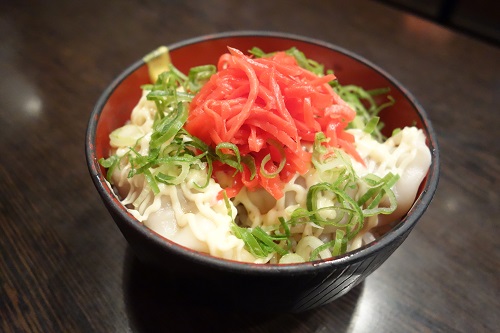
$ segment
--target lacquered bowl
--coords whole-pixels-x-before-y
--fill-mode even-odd
[[[110,132],[124,124],[141,96],[140,85],[150,83],[147,65],[143,60],[139,60],[124,70],[107,88],[97,102],[90,118],[86,135],[86,157],[91,177],[103,202],[136,256],[142,261],[157,268],[182,283],[185,288],[199,288],[204,297],[213,297],[215,304],[248,309],[288,311],[302,311],[326,304],[344,295],[379,267],[403,242],[427,209],[437,188],[439,173],[439,158],[436,136],[426,113],[413,96],[393,77],[380,68],[352,52],[326,42],[289,34],[251,31],[215,34],[182,41],[168,46],[172,62],[182,71],[186,72],[190,67],[206,64],[216,64],[219,57],[230,46],[245,51],[257,46],[267,52],[282,50],[295,46],[311,58],[334,70],[341,84],[356,84],[366,89],[389,87],[397,103],[390,109],[386,109],[380,114],[388,134],[395,128],[412,124],[424,130],[431,152],[432,163],[426,178],[421,185],[417,199],[405,217],[387,233],[369,245],[335,258],[299,264],[277,265],[258,265],[224,260],[183,247],[159,235],[136,220],[121,204],[105,181],[105,171],[97,161],[102,157],[108,156]]]

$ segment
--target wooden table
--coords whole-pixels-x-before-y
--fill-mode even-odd
[[[233,1],[136,1],[110,2],[92,1],[1,1],[0,13],[0,332],[371,332],[491,332],[500,330],[499,238],[500,214],[500,49],[372,1],[248,1],[243,4]],[[230,30],[273,30],[318,38],[354,51],[382,67],[407,86],[428,112],[438,134],[442,160],[440,185],[430,208],[401,248],[362,284],[340,299],[324,307],[303,313],[256,316],[238,312],[218,313],[209,307],[183,303],[181,292],[163,284],[156,272],[137,261],[100,200],[88,174],[84,154],[84,136],[90,111],[106,85],[127,66],[158,46],[205,34]]]

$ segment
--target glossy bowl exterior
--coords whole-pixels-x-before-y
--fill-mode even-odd
[[[403,242],[429,205],[437,187],[439,171],[439,157],[435,134],[425,112],[412,96],[396,80],[379,68],[353,53],[325,42],[288,34],[265,32],[235,32],[204,36],[174,44],[169,46],[172,62],[182,71],[186,72],[190,67],[217,62],[218,58],[230,46],[245,51],[256,45],[266,52],[288,49],[294,45],[310,58],[324,64],[326,68],[333,69],[342,84],[358,84],[366,89],[389,87],[396,102],[392,113],[388,110],[381,113],[387,131],[407,125],[416,125],[424,130],[432,156],[432,163],[428,175],[421,186],[419,195],[409,212],[392,230],[371,244],[334,259],[316,261],[308,263],[284,265],[259,265],[222,260],[181,246],[160,236],[133,218],[115,197],[106,182],[103,168],[98,163],[99,158],[107,156],[109,148],[109,132],[124,124],[141,95],[140,84],[149,83],[147,65],[141,60],[133,64],[114,80],[97,102],[89,122],[86,140],[86,156],[91,177],[105,205],[134,252],[140,260],[157,267],[180,280],[188,283],[184,287],[203,285],[200,290],[214,298],[215,303],[227,306],[261,310],[302,311],[328,303],[348,292],[382,264]]]

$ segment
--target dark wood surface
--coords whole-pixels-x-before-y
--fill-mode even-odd
[[[0,9],[0,332],[406,332],[500,332],[499,236],[500,216],[500,51],[498,47],[452,31],[372,1],[246,1],[119,1],[1,1]],[[257,316],[239,312],[219,313],[210,306],[210,299],[195,305],[187,302],[182,291],[136,260],[100,200],[88,174],[84,156],[84,136],[90,111],[106,85],[127,66],[158,46],[209,33],[248,29],[282,31],[321,39],[356,52],[382,67],[407,86],[428,112],[438,134],[442,157],[441,180],[435,199],[411,235],[386,263],[350,293],[325,307],[298,314],[270,314]]]

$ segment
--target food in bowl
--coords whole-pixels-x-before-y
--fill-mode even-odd
[[[121,202],[136,219],[159,234],[183,246],[221,258],[246,262],[279,264],[294,263],[334,257],[359,248],[377,239],[386,228],[401,219],[412,205],[431,164],[431,155],[424,132],[413,125],[398,129],[387,138],[382,134],[378,114],[380,110],[391,105],[392,101],[384,88],[367,91],[358,86],[343,86],[333,73],[295,48],[267,53],[255,48],[246,54],[228,45],[228,52],[220,55],[218,63],[194,67],[187,73],[183,73],[172,64],[163,64],[166,70],[154,76],[152,84],[142,86],[143,93],[128,122],[110,133],[110,154],[99,162],[108,169],[108,178]]]

